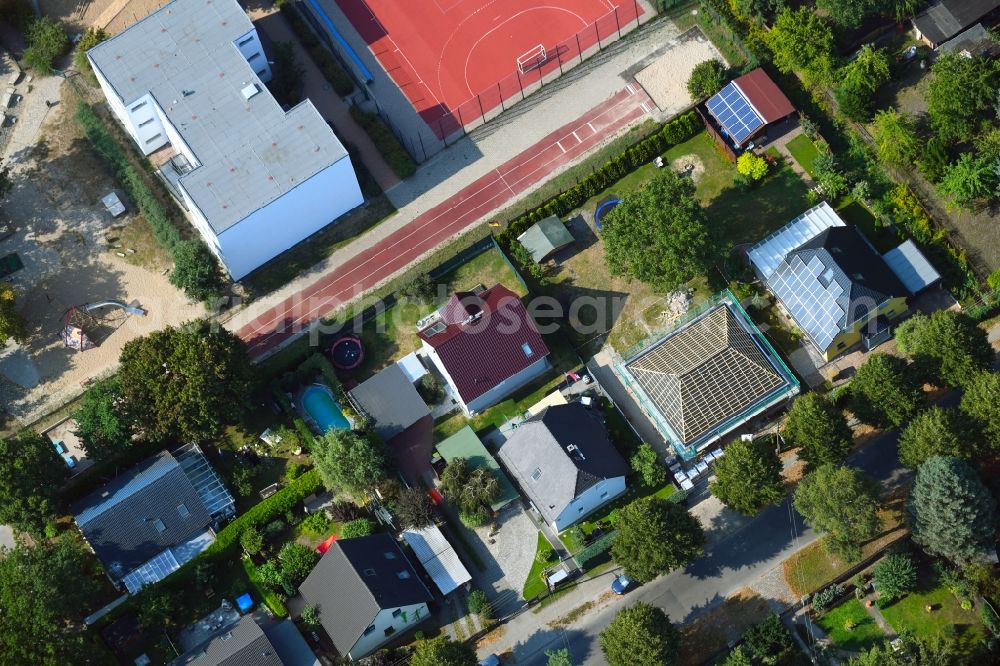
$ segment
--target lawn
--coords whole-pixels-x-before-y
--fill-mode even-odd
[[[786,582],[798,598],[819,590],[850,569],[853,565],[827,553],[821,541],[816,541],[784,561],[782,566]],[[875,538],[862,546],[863,558],[869,557],[885,548],[888,544],[905,537],[908,531],[903,522],[903,498],[899,497],[886,500],[886,507],[879,512],[883,531]]]
[[[567,304],[584,297],[604,307],[603,314],[590,309],[580,313],[580,321],[586,328],[568,333],[574,345],[583,352],[595,351],[605,339],[619,351],[625,351],[641,340],[664,329],[663,313],[665,309],[662,295],[643,283],[611,275],[606,268],[603,247],[590,226],[575,225],[572,230],[578,236],[575,252],[563,259],[559,266],[550,269],[538,291]],[[696,165],[696,195],[705,207],[710,227],[724,248],[755,241],[788,222],[808,207],[807,187],[788,165],[780,167],[761,184],[746,192],[734,185],[735,167],[723,157],[707,133],[703,131],[691,139],[668,150],[663,156],[667,163],[682,160]],[[612,196],[619,197],[641,189],[658,173],[657,166],[650,164],[638,169],[590,199],[568,218],[580,214],[589,219],[599,202]],[[721,277],[714,269],[710,275],[693,279],[684,286],[692,291],[692,306],[705,300],[721,287]]]
[[[883,254],[899,245],[901,241],[899,237],[891,228],[878,226],[875,218],[867,208],[850,197],[845,197],[837,210],[839,216],[847,222],[858,227],[879,253]]]
[[[791,140],[786,145],[788,150],[799,165],[811,176],[815,178],[814,162],[820,154],[812,140],[803,133]]]
[[[865,651],[879,643],[885,636],[872,617],[857,599],[852,596],[827,612],[816,622],[836,644],[842,649],[855,652]]]
[[[971,653],[974,647],[980,644],[984,635],[984,629],[975,610],[962,610],[959,600],[945,587],[940,585],[932,575],[919,578],[925,585],[919,590],[909,594],[899,601],[881,611],[886,620],[897,632],[908,631],[919,637],[928,638],[953,635],[961,646]],[[929,605],[933,608],[929,613],[925,608]]]
[[[554,557],[554,550],[543,534],[539,531],[534,561],[523,589],[522,595],[524,599],[529,600],[547,591],[547,585],[542,576],[543,571],[552,564]]]

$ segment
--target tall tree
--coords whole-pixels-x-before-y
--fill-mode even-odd
[[[611,554],[614,561],[621,566],[629,577],[642,582],[648,582],[660,575],[682,567],[701,554],[705,538],[701,525],[686,509],[678,504],[658,499],[639,499],[619,509],[615,522],[616,533],[612,543]]]
[[[666,467],[661,462],[658,455],[651,445],[643,442],[629,460],[631,468],[638,474],[646,488],[660,488],[667,480]]]
[[[912,469],[916,469],[928,459],[935,456],[953,456],[969,461],[975,460],[979,454],[979,434],[966,415],[955,409],[948,409],[934,406],[916,415],[900,434],[899,443],[899,456],[902,463]]]
[[[0,282],[0,346],[5,345],[8,339],[12,338],[19,343],[27,339],[29,333],[27,320],[19,313],[16,307],[16,301],[17,293],[11,284],[4,282]]]
[[[992,372],[980,372],[967,385],[960,404],[961,411],[972,417],[983,430],[987,444],[994,452],[1000,450],[1000,374]]]
[[[26,429],[15,436],[0,441],[0,524],[11,525],[19,530],[40,535],[47,521],[56,515],[59,504],[59,489],[67,474],[66,466],[56,453],[48,438]]]
[[[795,445],[801,447],[799,455],[813,467],[828,463],[840,463],[845,459],[852,445],[852,434],[842,411],[822,395],[815,393],[807,393],[796,398],[784,424],[784,437]]]
[[[170,283],[183,290],[188,297],[200,301],[206,301],[219,294],[223,284],[216,259],[207,245],[198,239],[180,241],[173,250],[174,267],[169,276]]]
[[[477,526],[483,524],[492,512],[491,504],[499,498],[501,493],[498,479],[487,467],[473,469],[466,458],[457,458],[449,462],[441,476],[441,489],[447,499],[458,507],[465,523],[471,526]]]
[[[752,515],[759,513],[764,507],[780,502],[785,494],[782,473],[782,465],[772,445],[761,438],[751,442],[740,439],[733,442],[726,447],[726,455],[714,463],[715,481],[710,484],[710,492],[727,506],[743,514]]]
[[[752,18],[769,21],[781,10],[786,6],[785,0],[733,0],[732,5],[735,12],[743,17]]]
[[[126,414],[143,436],[155,441],[202,441],[219,433],[225,420],[235,420],[246,410],[253,373],[244,342],[222,327],[205,320],[198,320],[177,328],[169,327],[126,343],[121,352],[118,378]]]
[[[98,461],[107,460],[128,446],[130,438],[130,432],[122,417],[123,401],[117,376],[93,383],[85,392],[80,407],[73,416],[77,426],[75,433],[80,438],[89,458]]]
[[[889,60],[884,50],[865,45],[858,52],[855,58],[839,70],[840,81],[836,89],[836,97],[844,114],[857,121],[867,121],[871,119],[874,109],[874,97],[876,90],[890,79],[890,69]]]
[[[880,526],[878,515],[878,487],[874,481],[856,469],[825,464],[808,474],[799,484],[795,492],[793,501],[796,509],[813,528],[827,534],[823,544],[829,551],[851,562],[860,558],[861,544],[875,536]]]
[[[920,381],[914,368],[905,360],[888,354],[878,353],[871,356],[859,367],[851,385],[851,409],[863,421],[879,427],[898,427],[909,421],[923,405],[924,399]]]
[[[317,468],[327,488],[334,491],[343,490],[356,497],[362,496],[364,492],[372,489],[386,477],[386,456],[381,441],[371,434],[341,429],[331,429],[321,438],[316,441],[313,457]]]
[[[995,501],[974,469],[958,458],[938,456],[928,459],[918,470],[908,500],[907,511],[911,526],[913,539],[929,554],[945,557],[957,562],[968,562],[980,557],[992,542],[997,528]]]
[[[452,641],[443,636],[433,639],[419,641],[410,660],[410,666],[476,666],[478,662],[475,649],[472,644],[462,641]]]
[[[692,100],[700,101],[720,91],[726,82],[725,76],[726,70],[722,62],[714,58],[698,63],[693,69],[687,81],[687,89]]]
[[[694,195],[695,189],[692,181],[679,175],[673,169],[664,169],[645,187],[623,197],[621,202],[606,216],[601,233],[604,241],[606,262],[611,273],[637,279],[663,291],[669,291],[689,280],[706,272],[711,263],[712,247],[705,211]]]
[[[910,167],[922,151],[922,146],[916,134],[916,123],[910,114],[892,109],[876,112],[874,119],[872,134],[876,145],[876,152],[880,160],[886,164],[897,167]]]
[[[641,602],[629,607],[623,608],[601,634],[599,640],[602,651],[610,666],[673,666],[678,661],[679,633],[662,609]]]
[[[873,574],[874,583],[881,599],[892,600],[900,598],[906,593],[915,589],[917,581],[917,570],[908,554],[896,553],[887,556],[874,567]]]
[[[752,626],[744,632],[744,647],[755,664],[770,666],[783,663],[794,649],[793,639],[791,633],[784,625],[778,615],[772,612],[766,619]]]
[[[967,153],[962,153],[956,161],[945,168],[937,188],[938,192],[948,200],[951,208],[972,209],[977,201],[985,199],[993,195],[997,184],[997,175],[994,170],[994,163],[982,157]]]
[[[957,388],[966,385],[980,371],[989,369],[997,356],[988,341],[986,333],[967,314],[941,310],[937,310],[930,316],[918,314],[903,322],[897,329],[895,336],[899,350],[911,357],[920,371],[936,384]]]
[[[65,537],[52,544],[44,542],[34,546],[18,544],[11,550],[0,553],[0,633],[0,654],[4,655],[3,662],[13,664],[75,664],[102,663],[99,654],[88,649],[88,640],[79,622],[83,610],[90,607],[98,591],[93,572],[92,558],[70,538]]]
[[[70,42],[65,31],[58,22],[48,17],[42,17],[31,22],[27,29],[25,37],[28,45],[23,54],[23,63],[37,73],[45,75],[50,74],[55,60],[69,49]]]
[[[1000,63],[982,58],[966,58],[957,53],[945,53],[936,59],[931,69],[931,78],[927,93],[928,112],[931,125],[940,138],[947,142],[964,141],[970,140],[977,130],[978,120],[992,109],[1000,67]]]
[[[437,515],[433,505],[425,491],[419,488],[408,488],[399,493],[394,503],[393,512],[403,528],[421,528],[434,524]]]
[[[887,0],[817,0],[817,6],[828,12],[830,16],[838,25],[851,29],[857,28],[869,17],[885,12],[889,8]]]
[[[803,6],[796,10],[784,9],[777,15],[772,28],[767,37],[767,42],[772,51],[775,66],[784,73],[801,72],[807,85],[813,87],[826,84],[831,80],[834,67],[834,37],[829,25],[810,8]]]

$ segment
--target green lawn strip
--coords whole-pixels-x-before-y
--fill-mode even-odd
[[[880,642],[885,636],[877,624],[858,600],[852,596],[845,601],[826,612],[817,622],[832,640],[836,642],[840,648],[854,652],[859,652],[867,650]]]
[[[872,214],[864,205],[850,197],[845,197],[840,203],[837,209],[838,215],[847,222],[858,227],[879,253],[883,254],[896,247],[900,244],[900,238],[890,227],[878,226],[876,218]]]
[[[261,580],[256,567],[249,556],[244,555],[241,559],[243,567],[251,584],[254,588],[257,594],[264,602],[267,607],[279,618],[284,618],[288,616],[288,611],[285,605],[275,592],[266,586]]]
[[[786,146],[788,150],[796,161],[811,177],[815,178],[814,162],[820,153],[811,139],[804,134],[800,134],[788,142]]]
[[[547,585],[542,576],[543,571],[552,564],[554,549],[542,533],[539,531],[537,537],[537,543],[534,560],[526,581],[524,585],[522,595],[524,599],[529,600],[547,591]],[[548,557],[543,557],[544,554],[548,554]]]
[[[547,606],[553,603],[567,594],[577,586],[582,581],[579,580],[567,583],[543,598],[532,608],[532,612],[537,614]],[[545,591],[544,582],[542,586],[542,591]]]
[[[972,653],[972,648],[980,643],[985,633],[976,611],[962,609],[959,600],[948,590],[931,577],[924,588],[907,596],[881,611],[885,619],[897,632],[908,631],[921,638],[942,637],[953,633],[959,644],[968,652]],[[933,609],[929,612],[925,609],[929,605]]]

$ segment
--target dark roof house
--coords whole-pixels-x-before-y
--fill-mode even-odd
[[[795,108],[776,84],[771,80],[763,69],[758,68],[733,80],[718,93],[707,100],[704,106],[717,123],[722,133],[729,138],[735,148],[741,148],[763,132],[768,126],[783,120],[795,113]]]
[[[896,274],[856,227],[846,225],[825,202],[808,211],[750,249],[748,254],[754,268],[795,321],[819,350],[828,356],[840,351],[832,348],[841,334],[853,333],[858,325],[869,321],[882,306],[894,300],[907,297],[910,293]]]
[[[385,442],[401,433],[422,418],[431,413],[411,382],[399,365],[393,363],[349,392],[350,397],[360,409],[374,421],[376,432]]]
[[[404,625],[415,625],[428,616],[426,605],[433,598],[396,542],[389,534],[381,533],[369,536],[335,541],[298,589],[306,603],[317,607],[322,625],[341,656],[358,659],[386,642],[401,628],[400,619]]]
[[[319,666],[319,661],[290,620],[285,620],[263,627],[250,615],[244,615],[234,624],[224,626],[201,644],[170,662],[170,666]]]
[[[541,220],[529,228],[517,238],[518,242],[528,251],[535,263],[540,263],[560,249],[574,243],[574,238],[561,219],[557,216],[551,216]]]
[[[215,540],[210,525],[234,514],[234,501],[197,446],[189,445],[171,453],[165,451],[140,463],[75,504],[73,510],[75,521],[113,581],[122,583],[134,594],[144,585],[157,582],[191,559]]]
[[[688,458],[753,417],[798,392],[799,383],[736,302],[727,295],[717,302],[709,301],[704,309],[696,311],[672,331],[626,360],[616,368],[639,398],[638,402],[657,429],[682,457]]]
[[[918,37],[926,41],[931,47],[935,48],[1000,9],[1000,0],[944,0],[932,5],[914,17],[913,21]]]
[[[437,312],[418,323],[418,333],[429,356],[467,409],[474,410],[488,406],[546,370],[549,351],[519,297],[505,286],[498,284],[489,289],[455,293]]]
[[[583,512],[573,515],[571,521],[559,521],[569,507],[591,489],[610,479],[623,479],[620,487],[624,491],[624,480],[628,467],[609,439],[608,432],[599,414],[577,402],[550,407],[521,423],[501,446],[498,453],[499,458],[546,521],[562,528],[587,514]],[[610,494],[586,509],[591,510],[614,498]]]

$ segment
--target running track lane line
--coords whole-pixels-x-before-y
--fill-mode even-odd
[[[442,234],[450,234],[467,226],[533,185],[557,167],[568,162],[598,143],[598,136],[615,131],[642,117],[645,93],[623,89],[602,105],[594,108],[572,123],[557,130],[514,158],[487,174],[343,265],[291,297],[283,301],[240,329],[237,334],[249,343],[251,356],[258,356],[272,346],[295,334],[298,328],[312,323],[315,313],[326,314],[344,303],[343,296],[351,298],[407,265],[440,242]],[[582,126],[594,130],[585,140],[578,140],[572,147],[555,155],[551,154],[558,141],[579,132]],[[389,257],[356,279],[346,280],[355,272],[366,269],[388,252]],[[306,301],[311,307],[305,312],[300,312]],[[409,242],[400,252],[396,247]],[[419,234],[415,243],[410,240]]]

